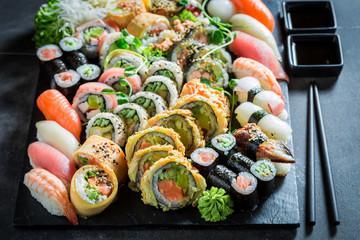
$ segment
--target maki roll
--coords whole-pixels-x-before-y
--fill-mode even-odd
[[[105,138],[98,136],[94,135],[89,137],[79,149],[74,153],[74,157],[76,164],[80,167],[86,165],[96,165],[108,169],[112,170],[115,174],[119,184],[123,183],[127,177],[127,163],[125,159],[125,155],[119,146],[112,141]]]
[[[116,22],[118,26],[122,29],[126,27],[129,23],[135,16],[147,11],[143,2],[144,1],[138,0],[117,0],[116,2],[112,1],[112,3],[107,6],[108,17]]]
[[[167,106],[171,107],[175,104],[177,99],[178,99],[178,93],[177,88],[174,82],[170,80],[170,78],[163,76],[152,76],[148,78],[147,79],[142,88],[143,91],[146,91],[155,93],[162,97],[167,103]]]
[[[167,0],[150,0],[149,3],[149,8],[150,12],[152,12],[156,14],[167,16],[174,16],[172,15],[179,13],[183,8],[184,10],[184,5],[180,4],[179,1]]]
[[[197,79],[208,78],[211,82],[211,86],[214,87],[226,88],[228,85],[229,80],[229,76],[226,70],[220,61],[213,59],[202,59],[194,62],[187,73],[186,77],[187,81],[188,82]]]
[[[164,60],[160,60],[160,61],[153,62],[149,68],[148,73],[148,77],[152,76],[156,76],[158,75],[167,77],[175,83],[177,87],[178,92],[180,92],[182,88],[183,80],[183,72],[182,70],[176,63]]]
[[[38,49],[36,53],[38,57],[41,62],[42,69],[44,73],[45,77],[49,81],[53,80],[54,75],[58,73],[64,72],[68,70],[67,67],[64,62],[60,59],[59,59],[63,54],[62,50],[56,45],[52,44],[47,44],[49,45],[45,45]]]
[[[206,181],[190,163],[184,157],[172,156],[167,157],[156,161],[144,175],[141,181],[140,187],[142,192],[142,199],[145,204],[149,204],[153,206],[162,208],[163,211],[180,209],[196,201],[202,194],[206,187]]]
[[[136,104],[132,103],[124,103],[126,104],[122,104],[115,108],[114,113],[115,114],[119,116],[124,122],[126,126],[125,132],[127,137],[130,136],[136,132],[144,130],[147,127],[148,123],[148,115],[145,109],[142,107]]]
[[[176,44],[171,53],[170,57],[171,61],[176,63],[183,71],[190,63],[190,61],[195,53],[201,48],[204,44],[198,41],[191,39],[186,39]]]
[[[123,94],[129,95],[130,91],[133,93],[137,93],[140,89],[142,85],[142,83],[141,78],[137,75],[135,75],[131,77],[126,77],[125,74],[125,69],[121,68],[114,67],[107,70],[101,75],[99,81],[100,83],[104,83],[110,86],[116,90],[114,91],[125,93]],[[125,85],[120,83],[120,77],[125,78],[125,80],[129,83]],[[131,90],[130,89],[131,86]]]
[[[192,165],[198,169],[201,175],[205,176],[206,177],[211,170],[219,163],[219,155],[214,149],[205,147],[203,147],[195,150],[191,155]]]
[[[227,128],[227,116],[224,110],[220,108],[207,98],[202,96],[192,95],[186,95],[178,99],[172,109],[188,109],[192,111],[192,115],[197,121],[202,131],[205,140],[209,140],[218,135],[226,132]]]
[[[85,64],[88,64],[88,61],[86,57],[83,53],[78,51],[74,51],[69,54],[66,55],[65,60],[66,64],[70,67],[69,68],[76,70],[79,67]]]
[[[213,52],[209,55],[206,57],[209,59],[215,59],[221,62],[224,67],[227,71],[228,72],[232,72],[232,60],[231,56],[224,48],[220,48]],[[218,47],[219,46],[213,45],[204,45],[193,57],[193,58],[195,61],[199,61],[204,55]]]
[[[120,117],[115,114],[111,113],[99,113],[92,117],[89,121],[86,128],[86,138],[95,135],[103,137],[112,141],[116,143],[117,145],[122,146],[125,144],[126,139],[125,128],[125,124]]]
[[[171,129],[160,127],[154,127],[141,131],[136,133],[136,134],[129,137],[125,148],[127,161],[131,161],[135,152],[150,147],[154,145],[170,145],[174,147],[174,149],[179,151],[183,156],[185,153],[185,146],[181,143],[179,134]]]
[[[91,82],[95,82],[98,80],[101,73],[100,67],[94,64],[85,64],[80,66],[75,70],[80,74],[82,82],[83,83]]]
[[[154,117],[155,115],[164,111],[167,110],[166,103],[164,99],[158,95],[151,92],[141,91],[137,93],[130,97],[130,102],[138,105],[142,107],[146,110],[150,117]]]
[[[65,53],[64,59],[66,63],[70,68],[75,70],[80,66],[88,63],[86,56],[82,53],[80,51],[83,45],[81,40],[77,38],[73,37],[66,37],[62,39],[61,39],[59,43],[59,44],[61,48]]]
[[[129,167],[128,173],[130,181],[129,186],[134,190],[140,190],[140,183],[143,176],[146,171],[149,170],[152,165],[157,161],[168,156],[173,156],[184,157],[181,153],[173,149],[172,145],[156,145],[145,149],[137,151],[134,155],[133,159],[128,163],[128,169]]]
[[[180,135],[180,141],[184,144],[186,153],[187,157],[196,149],[205,145],[205,140],[204,142],[203,137],[200,132],[200,128],[198,126],[194,121],[196,120],[191,117],[192,113],[191,111],[184,109],[176,109],[174,110],[168,110],[158,114],[151,118],[148,123],[150,127],[153,126],[159,126],[172,129]]]
[[[213,148],[217,151],[220,157],[220,161],[224,163],[225,163],[228,158],[236,151],[236,140],[234,136],[230,134],[221,134],[211,139],[211,144]],[[235,150],[234,148],[235,146]]]
[[[71,183],[70,196],[71,202],[74,206],[77,213],[81,216],[85,218],[98,214],[105,210],[115,199],[117,194],[118,188],[118,182],[116,177],[113,171],[111,170],[94,165],[88,165],[82,167],[75,173]]]
[[[209,173],[207,177],[207,182],[212,186],[219,187],[217,188],[222,188],[227,191],[226,192],[230,193],[231,191],[231,184],[233,179],[236,178],[236,174],[232,171],[223,165],[216,165]]]
[[[48,44],[39,48],[36,53],[40,61],[45,62],[53,60],[57,58],[60,58],[63,54],[63,53],[59,46],[52,44]]]
[[[98,113],[106,111],[113,109],[118,105],[116,97],[114,94],[102,94],[101,91],[105,89],[113,89],[106,84],[94,82],[89,82],[91,83],[86,83],[80,86],[73,100],[72,106],[77,112],[81,120],[85,122],[90,119]]]
[[[192,28],[187,37],[187,38],[195,40],[200,42],[206,45],[210,45],[211,44],[210,39],[210,37],[214,31],[216,31],[219,29],[215,26],[213,25],[209,25],[200,24],[196,25]]]
[[[244,102],[235,109],[236,117],[242,127],[249,123],[254,123],[258,125],[264,132],[269,138],[282,140],[286,143],[290,140],[292,131],[291,127],[285,122],[277,117],[273,115],[268,113],[260,107],[252,103],[248,102]]]
[[[80,76],[76,71],[72,70],[68,70],[54,75],[54,77],[56,85],[56,89],[59,90],[70,102],[73,98],[77,90],[80,85]]]
[[[242,172],[249,172],[251,167],[254,163],[251,159],[239,152],[238,152],[234,154],[229,158],[227,159],[226,164],[230,169],[237,173]]]
[[[274,186],[276,171],[275,165],[269,161],[265,160],[260,160],[253,164],[250,169],[250,172],[257,178],[258,182],[258,189],[259,195],[265,197],[270,195],[274,190]]]

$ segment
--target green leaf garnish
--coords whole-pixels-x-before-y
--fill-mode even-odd
[[[205,87],[211,88],[211,80],[207,78],[203,77],[202,76],[200,82],[204,84],[205,85],[207,86]]]
[[[121,32],[122,36],[125,37],[126,37],[130,35],[126,28],[124,28]]]
[[[214,44],[221,44],[223,42],[224,38],[224,36],[221,30],[216,30],[212,32],[210,36],[210,42]]]
[[[128,43],[125,39],[126,38],[120,38],[120,39],[116,41],[116,45],[121,49],[125,49],[128,48],[129,44]]]
[[[180,0],[179,3],[179,5],[186,6],[188,4],[188,0]]]
[[[238,81],[240,80],[237,79],[231,79],[229,83],[230,90],[231,88],[232,90],[238,85]]]

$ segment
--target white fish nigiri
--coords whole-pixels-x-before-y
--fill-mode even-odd
[[[256,78],[252,77],[246,77],[236,80],[237,84],[234,89],[238,97],[238,101],[241,103],[249,101],[262,108],[267,112],[276,116],[283,120],[287,119],[288,115],[285,109],[284,110],[285,104],[282,98],[274,92],[266,90],[262,88],[260,82]]]
[[[286,143],[290,140],[292,131],[291,127],[285,122],[271,114],[269,114],[260,107],[252,103],[248,102],[244,102],[235,109],[236,117],[242,127],[249,123],[254,123],[258,125],[262,130],[269,138],[281,140]]]
[[[283,61],[280,53],[275,39],[271,31],[264,25],[260,22],[254,18],[246,14],[236,14],[231,17],[230,22],[235,27],[232,27],[232,31],[238,30],[244,32],[265,42],[270,46],[274,53],[276,57],[279,61]]]
[[[219,17],[220,18],[222,22],[229,22],[230,18],[235,14],[236,14],[236,10],[234,5],[231,1],[227,0],[210,0],[207,5],[207,9],[210,15],[214,17],[215,16]]]
[[[74,166],[76,166],[75,162],[73,158],[73,154],[79,147],[79,143],[75,137],[69,131],[65,129],[55,121],[45,120],[47,121],[40,121],[35,124],[37,129],[37,139],[41,142],[47,143],[58,150],[62,153],[71,161]]]
[[[30,191],[32,196],[43,205],[44,208],[50,213],[54,215],[61,216],[65,215],[72,224],[78,225],[78,220],[74,206],[70,203],[67,191],[63,183],[55,176],[49,172],[40,168],[36,168],[25,174],[24,181],[23,182]]]

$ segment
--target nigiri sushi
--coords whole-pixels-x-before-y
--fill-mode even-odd
[[[241,57],[246,57],[254,60],[262,64],[271,70],[274,75],[278,79],[289,81],[289,79],[287,75],[278,61],[273,51],[269,45],[265,42],[261,40],[246,33],[235,30],[236,36],[233,42],[229,45],[230,49],[236,56]]]
[[[24,183],[28,188],[32,196],[43,205],[44,208],[50,213],[57,216],[66,216],[69,221],[74,225],[78,225],[78,220],[74,206],[70,203],[67,191],[63,183],[55,176],[49,172],[40,168],[36,168],[25,174]]]
[[[45,116],[47,120],[52,120],[60,124],[64,128],[73,134],[78,141],[80,141],[81,128],[81,124],[80,119],[78,115],[65,96],[61,94],[58,90],[50,89],[43,92],[37,99],[37,106]]]
[[[71,180],[76,171],[75,167],[67,157],[56,149],[45,143],[39,142],[34,142],[29,145],[28,150],[28,156],[30,160],[30,165],[34,168],[38,168],[36,167],[42,168],[50,172],[60,179],[69,190],[70,186]]]
[[[114,67],[107,70],[101,75],[98,82],[107,84],[108,85],[112,87],[118,92],[122,92],[126,94],[129,94],[129,86],[124,86],[119,83],[119,77],[124,77],[131,86],[132,88],[132,93],[137,93],[140,89],[142,85],[142,83],[141,78],[137,75],[135,75],[131,77],[125,77],[124,72],[126,71],[122,68],[120,68]]]
[[[259,80],[259,81],[261,85],[265,90],[269,90],[274,92],[283,98],[283,96],[281,88],[274,75],[271,70],[270,70],[265,66],[258,62],[249,58],[241,57],[235,60],[233,64],[233,71],[235,75],[238,79],[248,76],[250,76],[254,77]]]

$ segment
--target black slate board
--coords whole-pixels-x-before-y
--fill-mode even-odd
[[[227,220],[223,222],[213,223],[205,222],[196,208],[190,207],[181,210],[165,212],[150,206],[144,205],[141,199],[140,193],[132,192],[126,185],[119,189],[117,201],[112,204],[103,212],[97,216],[87,219],[79,219],[79,226],[98,226],[137,227],[182,227],[231,228],[265,226],[299,227],[300,222],[297,190],[295,165],[292,165],[291,170],[285,178],[276,178],[275,187],[275,192],[268,198],[260,202],[258,208],[252,212],[241,212],[237,211],[233,214],[229,216]],[[19,179],[19,188],[13,222],[15,226],[69,226],[71,225],[65,217],[59,217],[50,215],[31,195],[29,191],[22,182],[24,174],[31,169],[27,155],[28,154],[24,154],[24,167]],[[34,102],[34,106],[31,125],[30,125],[28,144],[36,140],[36,132],[35,123],[44,119],[41,113]],[[282,89],[287,110],[290,114],[289,107],[288,86],[286,82],[281,82],[280,85]],[[279,4],[276,2],[265,2],[276,17],[279,12]],[[40,76],[36,96],[49,87]],[[288,144],[291,150],[293,149],[292,140]],[[274,35],[277,37],[277,33],[275,29]]]

